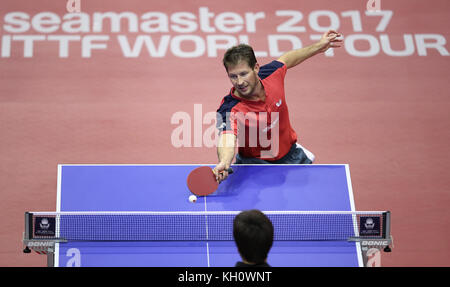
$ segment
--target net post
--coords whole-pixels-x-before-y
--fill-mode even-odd
[[[388,240],[388,241],[390,244],[391,242],[392,244],[390,231],[391,227],[391,215],[390,211],[387,211],[383,213],[383,238]],[[384,249],[385,252],[391,252],[391,248],[390,248],[389,244],[388,244]]]
[[[390,211],[387,211],[383,213],[383,238],[388,239],[390,236]]]
[[[23,250],[24,253],[31,253],[32,250],[36,251],[39,254],[46,254],[47,258],[47,267],[54,267],[55,263],[55,244],[58,242],[67,242],[66,240],[57,238],[45,238],[45,235],[42,239],[39,235],[36,236],[35,222],[33,220],[36,213],[29,212],[25,212],[25,217],[23,237],[23,245],[25,246]]]
[[[28,247],[27,242],[31,240],[33,236],[33,227],[32,222],[33,214],[29,212],[25,212],[24,230],[23,239],[23,243],[25,246],[23,250],[23,253],[31,253],[31,249]]]
[[[33,214],[29,212],[25,212],[25,226],[24,239],[31,240],[33,236],[33,226],[32,222]]]

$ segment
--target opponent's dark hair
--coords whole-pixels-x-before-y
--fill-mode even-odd
[[[272,223],[266,215],[257,209],[253,209],[240,212],[234,219],[233,226],[233,236],[239,252],[244,260],[256,264],[264,263],[272,246],[274,230]]]
[[[226,70],[231,66],[237,65],[240,61],[244,61],[248,64],[250,68],[254,68],[257,62],[256,57],[254,51],[252,47],[246,44],[239,44],[239,45],[229,48],[224,55],[223,60],[223,64]]]

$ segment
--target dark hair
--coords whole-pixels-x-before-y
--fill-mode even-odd
[[[245,61],[249,66],[250,68],[254,68],[256,63],[257,63],[256,57],[252,47],[246,44],[240,44],[232,47],[227,50],[223,58],[223,64],[226,70],[228,71],[228,67],[236,65],[241,61]]]
[[[265,261],[273,243],[273,237],[274,231],[272,223],[268,217],[259,210],[254,209],[252,210],[243,211],[234,218],[233,227],[233,235],[239,252],[244,260],[256,264],[260,264]]]

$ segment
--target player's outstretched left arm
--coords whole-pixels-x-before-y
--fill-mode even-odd
[[[288,69],[296,66],[304,61],[309,58],[319,53],[325,52],[330,48],[336,48],[341,47],[342,39],[338,38],[343,35],[333,30],[329,30],[323,34],[321,39],[317,42],[309,46],[287,52],[278,59],[277,60],[284,63]]]

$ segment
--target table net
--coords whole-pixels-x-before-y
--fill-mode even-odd
[[[58,212],[26,212],[26,231],[30,239],[61,239],[69,241],[196,241],[200,240],[221,241],[228,241],[233,240],[233,219],[240,211],[231,212]],[[388,212],[378,212],[302,211],[263,211],[271,221],[274,227],[274,240],[283,241],[323,241],[347,240],[353,237],[385,238],[386,226],[388,220],[387,216]]]

